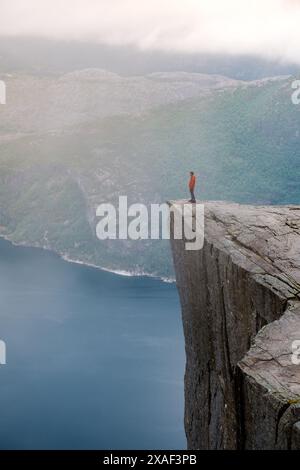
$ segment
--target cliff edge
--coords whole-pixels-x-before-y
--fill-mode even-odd
[[[300,367],[293,359],[294,341],[300,341],[300,206],[254,206],[220,202],[205,202],[204,247],[197,251],[185,250],[185,240],[174,239],[174,211],[184,201],[171,201],[171,242],[178,289],[181,301],[186,350],[185,399],[185,426],[189,449],[300,449]]]

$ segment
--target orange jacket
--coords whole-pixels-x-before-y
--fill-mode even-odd
[[[193,175],[190,177],[189,184],[189,188],[190,190],[194,190],[196,182],[196,178],[195,175]]]

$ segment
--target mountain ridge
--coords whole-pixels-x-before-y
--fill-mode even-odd
[[[122,101],[133,100],[134,113],[125,113],[115,96],[108,97],[113,104],[109,111],[117,109],[118,115],[98,116],[99,101],[92,86],[88,86],[88,95],[96,101],[94,110],[85,96],[86,90],[77,79],[73,81],[58,108],[44,99],[43,87],[49,82],[47,78],[41,80],[37,79],[40,89],[34,87],[26,98],[25,106],[1,105],[0,139],[0,225],[6,227],[6,234],[12,242],[44,247],[47,232],[47,248],[63,253],[70,258],[109,269],[148,273],[161,277],[173,277],[167,243],[163,241],[99,241],[95,235],[97,206],[103,202],[118,204],[118,195],[127,195],[129,203],[142,202],[147,205],[188,195],[187,186],[188,172],[193,168],[198,178],[196,196],[201,199],[220,199],[240,202],[274,204],[299,202],[299,108],[291,103],[292,78],[266,81],[260,86],[250,84],[209,91],[199,95],[159,105],[150,100],[151,109],[141,108],[138,100],[121,85]],[[29,103],[32,95],[36,103]],[[79,99],[74,91],[79,89]],[[170,86],[165,81],[164,89]],[[69,116],[68,108],[73,110]]]

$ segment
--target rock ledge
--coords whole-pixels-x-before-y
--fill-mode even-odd
[[[189,449],[300,449],[300,366],[293,362],[293,341],[300,341],[300,206],[251,206],[216,201],[205,203],[205,219],[204,248],[198,251],[185,251],[185,241],[172,238],[174,218],[171,214],[171,242],[177,282],[181,303],[187,358],[185,380],[185,426]],[[170,201],[174,209],[185,201]]]

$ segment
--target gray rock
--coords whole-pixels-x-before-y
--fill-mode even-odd
[[[189,449],[273,449],[300,448],[300,366],[292,363],[292,345],[294,340],[300,340],[300,206],[251,206],[220,202],[206,202],[205,209],[204,245],[200,251],[186,251],[184,240],[171,239],[172,250],[181,305],[186,347],[185,400],[185,426]],[[171,235],[175,217],[171,216]]]

